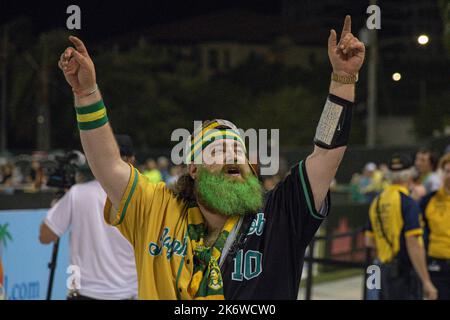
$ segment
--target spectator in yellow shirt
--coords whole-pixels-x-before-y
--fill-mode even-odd
[[[162,176],[160,172],[157,168],[157,164],[155,160],[150,158],[151,159],[147,159],[146,164],[147,171],[146,169],[143,173],[143,174],[146,178],[147,177],[150,182],[155,184],[161,181],[162,181]]]
[[[428,269],[430,273],[431,279],[434,284],[438,289],[438,298],[444,300],[450,300],[450,153],[441,158],[439,166],[443,173],[443,186],[436,191],[432,192],[423,198],[421,202],[421,207],[424,218],[425,226],[425,238],[427,247],[428,263]]]

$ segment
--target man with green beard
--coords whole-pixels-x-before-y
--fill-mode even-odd
[[[60,58],[59,65],[74,93],[78,125],[83,148],[93,172],[102,185],[108,196],[104,212],[106,221],[116,226],[134,247],[139,285],[139,299],[293,299],[297,297],[305,250],[329,210],[329,186],[342,159],[348,141],[357,75],[363,63],[365,51],[364,45],[351,34],[351,20],[347,15],[338,44],[336,32],[331,29],[328,41],[328,54],[333,69],[329,91],[314,139],[315,148],[312,154],[292,167],[290,174],[271,191],[263,195],[254,165],[248,161],[244,142],[234,124],[224,120],[204,121],[202,128],[192,134],[187,159],[187,173],[179,178],[174,190],[169,190],[164,183],[152,184],[134,168],[121,160],[97,85],[94,65],[83,43],[76,37],[69,38],[76,48],[67,48]]]

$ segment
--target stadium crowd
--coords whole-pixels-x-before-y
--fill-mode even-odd
[[[438,168],[439,158],[439,153],[428,148],[422,147],[417,150],[414,159],[414,176],[411,184],[409,188],[411,192],[411,196],[414,200],[418,201],[426,195],[439,189],[442,184],[442,170]],[[361,171],[353,174],[349,186],[351,200],[360,203],[371,203],[376,196],[389,185],[389,171],[387,163],[381,163],[377,164],[373,162],[367,162]],[[442,157],[450,152],[450,145],[442,152]]]
[[[31,154],[33,155],[20,156],[16,158],[0,158],[0,193],[12,194],[16,191],[21,190],[25,192],[40,192],[51,191],[47,184],[50,175],[55,166],[54,157],[44,154]],[[163,156],[159,156],[156,161],[152,158],[147,159],[144,164],[138,165],[139,170],[153,183],[164,182],[169,185],[173,184],[181,174],[183,167],[176,165],[171,165],[168,159]]]
[[[48,177],[54,165],[51,154],[34,153],[30,155],[23,155],[16,157],[0,157],[0,193],[13,194],[17,189],[26,192],[43,192],[51,190],[47,185]],[[389,171],[387,163],[380,163],[368,162],[360,172],[355,172],[349,182],[338,182],[334,181],[331,187],[332,191],[344,185],[349,194],[350,201],[361,203],[370,203],[389,183]],[[411,196],[418,201],[427,194],[437,190],[441,184],[441,173],[438,167],[439,154],[435,151],[425,148],[420,148],[416,153],[414,165],[415,173],[414,183],[411,187]],[[168,185],[173,185],[183,172],[183,166],[173,165],[167,157],[160,156],[156,158],[148,158],[137,165],[138,170],[144,174],[152,183],[164,182]],[[265,190],[271,190],[283,177],[286,168],[282,164],[280,172],[276,175],[263,177],[262,181]],[[444,150],[443,155],[450,152],[450,145]]]
[[[54,190],[47,186],[48,179],[55,165],[54,156],[40,153],[28,155],[21,155],[17,157],[0,157],[0,194],[13,194],[18,191],[29,192],[45,192]],[[142,162],[137,164],[138,170],[144,174],[151,182],[156,183],[163,182],[170,186],[174,184],[183,172],[183,166],[172,164],[168,158],[164,156],[160,156],[155,159],[149,158]],[[279,174],[272,176],[263,177],[262,179],[265,190],[270,190],[281,180],[286,169],[283,167]]]

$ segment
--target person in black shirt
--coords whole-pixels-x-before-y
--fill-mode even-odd
[[[329,192],[327,195],[319,213],[315,208],[311,189],[306,172],[305,161],[301,162],[293,167],[289,175],[273,189],[266,194],[263,210],[254,215],[250,215],[251,222],[244,237],[242,246],[228,253],[233,259],[226,259],[222,269],[225,295],[225,299],[297,299],[305,250],[323,220],[327,216],[330,207]]]

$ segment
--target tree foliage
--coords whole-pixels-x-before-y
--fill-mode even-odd
[[[328,65],[319,65],[311,71],[296,67],[288,67],[278,63],[269,63],[261,59],[250,58],[246,62],[235,68],[208,78],[203,77],[195,61],[180,58],[175,54],[163,54],[160,47],[148,44],[140,44],[126,51],[120,51],[99,45],[94,47],[86,43],[96,66],[97,80],[108,109],[108,114],[115,132],[130,134],[139,150],[154,148],[166,148],[173,144],[170,140],[171,132],[177,128],[193,129],[193,121],[217,118],[229,119],[243,129],[252,128],[280,129],[280,146],[297,146],[311,144],[314,133],[328,90],[330,69]],[[9,132],[12,137],[11,149],[31,148],[35,147],[36,111],[41,85],[42,64],[49,63],[49,96],[52,148],[69,148],[80,147],[74,114],[72,93],[57,66],[58,57],[68,45],[67,33],[60,31],[51,31],[39,36],[31,46],[17,48],[11,63],[11,80],[9,106],[11,111]],[[361,131],[361,122],[355,122],[356,130]]]

